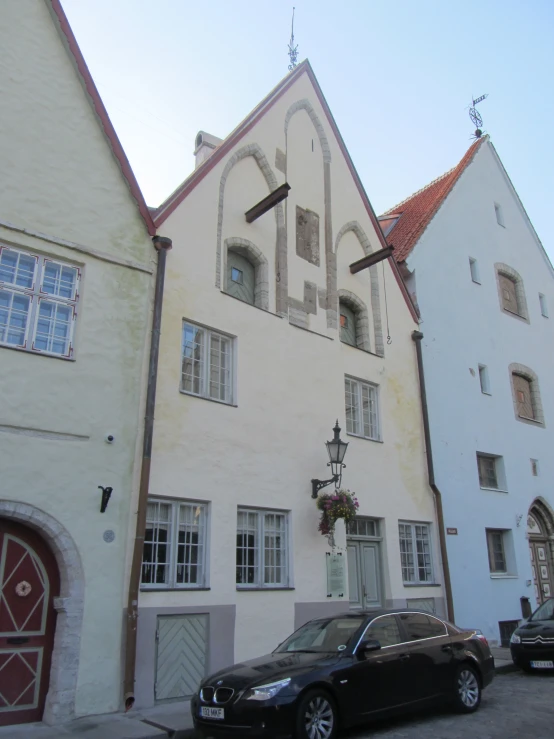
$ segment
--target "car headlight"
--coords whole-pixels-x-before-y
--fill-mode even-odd
[[[291,682],[291,678],[288,678],[281,680],[260,686],[251,689],[249,694],[246,699],[251,700],[265,701],[273,697]]]
[[[514,632],[511,637],[510,642],[513,644],[520,644],[521,642],[521,638],[518,634]]]

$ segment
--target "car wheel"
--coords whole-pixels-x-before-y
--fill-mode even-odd
[[[323,690],[316,689],[308,692],[303,696],[298,707],[296,739],[335,739],[338,728],[338,714],[335,703],[329,694]]]
[[[480,680],[478,675],[474,668],[467,664],[463,664],[457,669],[455,680],[455,688],[454,703],[457,710],[463,713],[470,713],[477,710],[481,701],[481,689]]]

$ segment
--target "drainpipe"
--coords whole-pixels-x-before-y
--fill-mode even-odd
[[[134,690],[136,659],[138,602],[149,489],[152,445],[154,426],[154,416],[163,296],[167,252],[172,248],[172,240],[166,237],[154,236],[152,240],[158,253],[149,362],[141,472],[139,491],[136,530],[130,575],[126,627],[124,689],[125,710],[132,708],[135,701]]]
[[[422,356],[421,341],[424,335],[419,331],[412,332],[412,338],[416,346],[416,350],[423,421],[429,484],[434,494],[437,517],[441,556],[443,565],[444,583],[446,598],[447,612],[449,620],[454,622],[454,609],[450,574],[447,550],[442,501],[442,495],[435,482],[427,400]]]

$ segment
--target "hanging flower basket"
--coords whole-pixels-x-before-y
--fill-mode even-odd
[[[343,518],[346,525],[355,518],[359,505],[356,495],[346,490],[337,490],[331,493],[326,493],[319,496],[317,500],[317,507],[321,511],[321,515],[318,529],[322,535],[327,537],[331,546],[334,546],[334,535],[336,520]]]

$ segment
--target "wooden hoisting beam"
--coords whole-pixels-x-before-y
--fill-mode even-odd
[[[251,223],[257,219],[276,205],[288,197],[288,193],[291,188],[288,183],[285,183],[260,201],[245,213],[245,218],[248,223]]]
[[[372,253],[358,260],[350,265],[350,273],[355,274],[377,263],[392,256],[394,248],[393,246],[388,246],[388,247]]]

